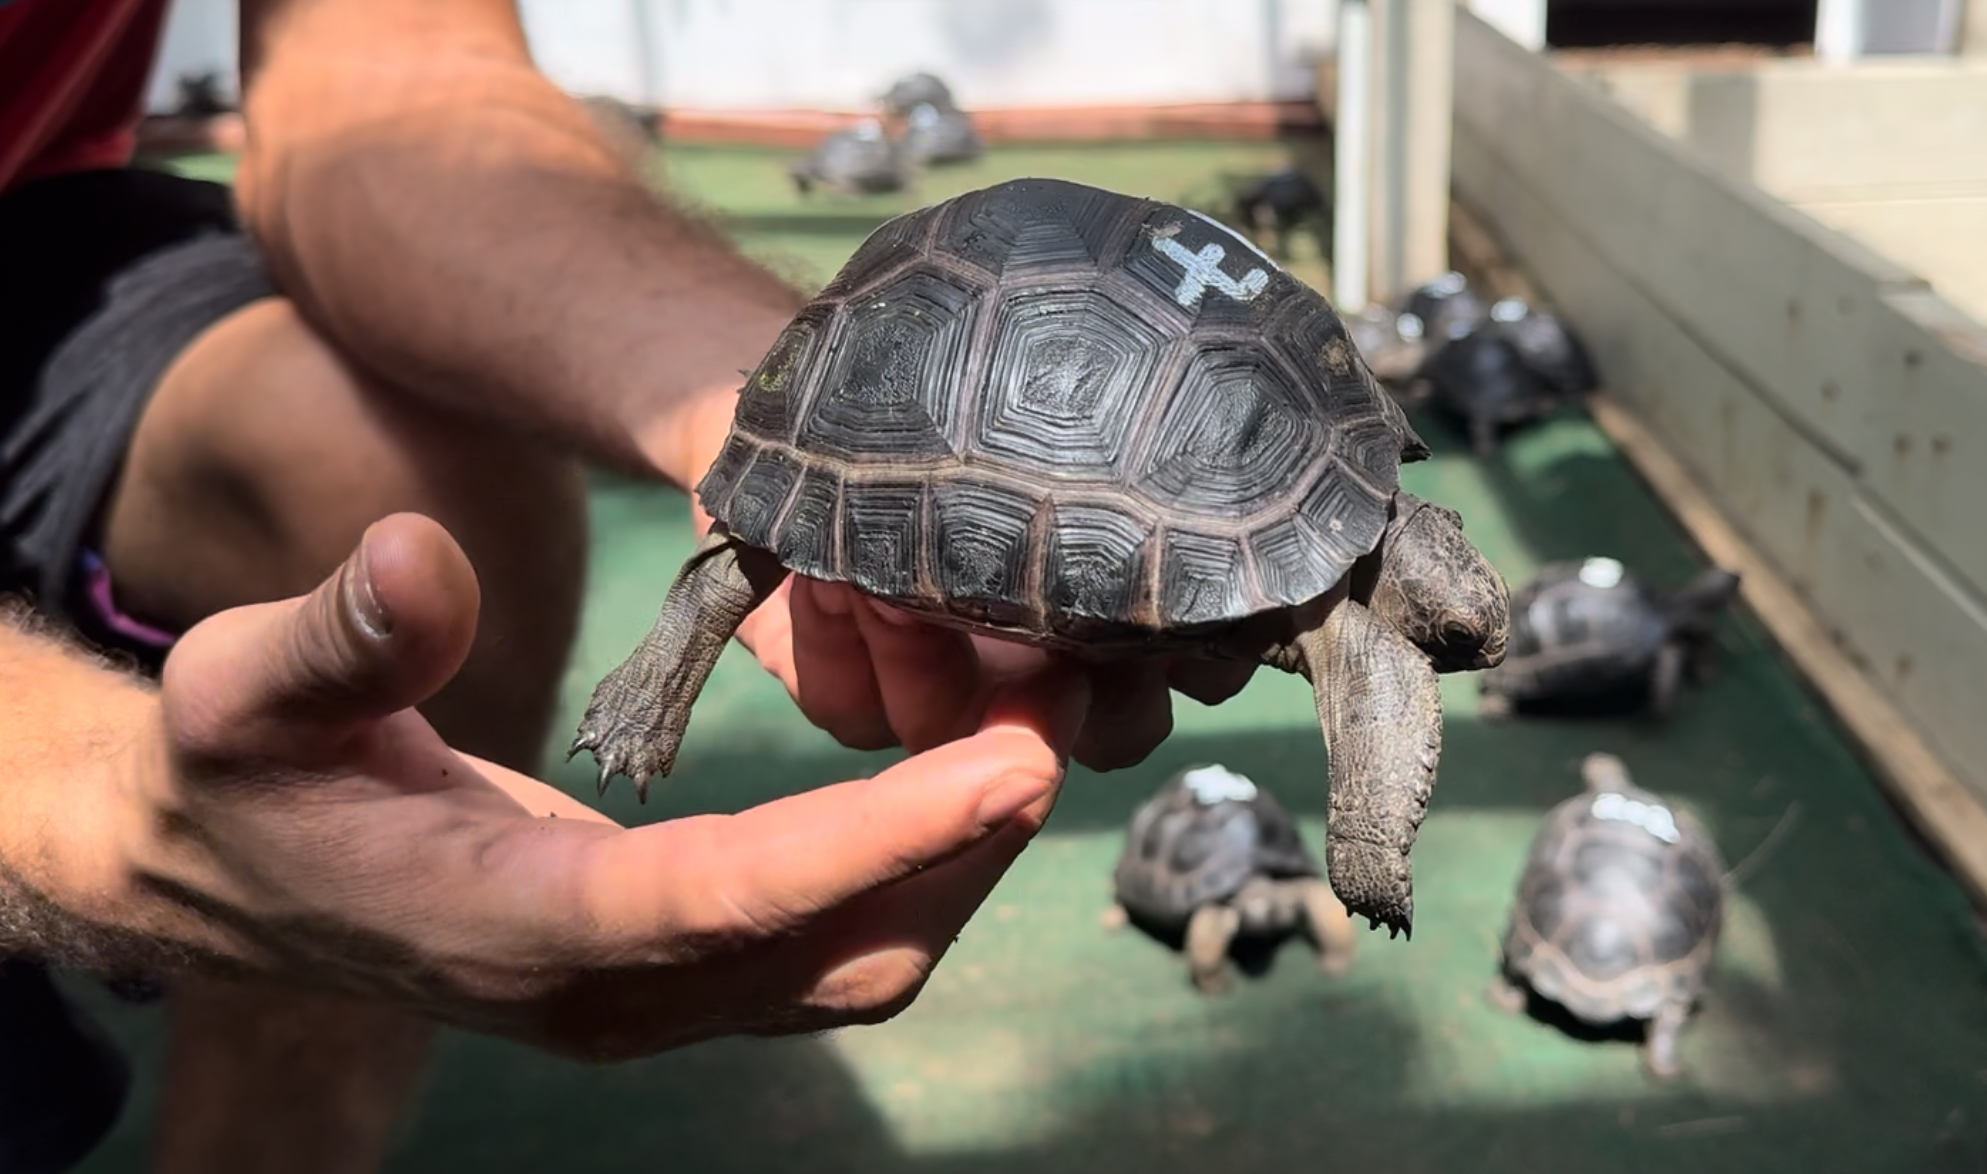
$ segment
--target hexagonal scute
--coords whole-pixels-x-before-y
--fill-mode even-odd
[[[1389,515],[1389,501],[1348,473],[1335,461],[1312,486],[1299,506],[1298,513],[1313,534],[1337,551],[1338,559],[1348,564],[1373,550],[1382,536]]]
[[[1147,452],[1139,459],[1137,488],[1157,502],[1207,511],[1225,517],[1244,517],[1294,487],[1325,454],[1325,430],[1283,372],[1267,355],[1247,349],[1205,350],[1191,360],[1178,387],[1173,392]]]
[[[1242,547],[1233,539],[1175,530],[1167,532],[1160,578],[1161,615],[1169,622],[1180,625],[1215,622],[1237,618],[1249,612],[1242,581]]]
[[[1294,517],[1280,519],[1257,530],[1249,539],[1250,552],[1263,593],[1274,603],[1287,606],[1300,604],[1326,594],[1351,566],[1340,551],[1325,543]]]
[[[1251,331],[1260,329],[1286,300],[1300,293],[1316,297],[1245,239],[1207,217],[1182,209],[1162,205],[1153,209],[1142,222],[1125,255],[1121,272],[1172,307],[1184,322],[1206,327],[1230,326]]]
[[[915,590],[919,555],[923,486],[916,483],[864,483],[845,486],[841,530],[844,546],[841,563],[845,579],[871,594],[887,597],[907,597]]]
[[[1045,572],[1044,592],[1050,611],[1064,616],[1123,622],[1131,618],[1144,573],[1148,532],[1143,523],[1116,510],[1098,506],[1068,505],[1056,507],[1047,550],[1043,553]]]
[[[895,218],[878,227],[856,250],[818,296],[823,299],[840,299],[859,293],[876,280],[924,256],[926,242],[938,210],[935,205]]]
[[[771,531],[802,472],[800,463],[782,449],[762,449],[738,480],[726,503],[723,520],[729,530],[747,543],[762,547],[773,546]]]
[[[929,268],[913,270],[845,306],[839,318],[832,357],[820,390],[812,396],[798,432],[801,444],[811,451],[851,461],[889,461],[905,457],[950,455],[954,405],[960,387],[975,320],[981,311],[976,291],[962,288],[952,276]]]
[[[1384,410],[1374,397],[1386,394],[1362,376],[1364,362],[1338,315],[1322,297],[1293,298],[1284,303],[1264,332],[1265,339],[1299,372],[1304,389],[1314,397],[1320,411],[1332,416],[1379,414]]]
[[[811,466],[804,473],[771,539],[771,547],[784,565],[798,573],[819,578],[836,579],[841,577],[839,541],[841,479],[833,470]]]
[[[1058,180],[1030,178],[1012,181],[960,197],[949,204],[934,237],[933,251],[958,258],[996,277],[1024,267],[1033,275],[1049,276],[1056,269],[1089,271],[1104,257],[1110,240],[1140,201],[1110,192]]]
[[[957,599],[1000,602],[1019,601],[1025,593],[1029,558],[1029,526],[1038,502],[1020,493],[1001,487],[952,480],[934,486],[934,576],[942,593]]]
[[[734,431],[728,438],[724,447],[700,480],[695,490],[699,502],[712,517],[721,521],[725,519],[725,506],[738,478],[751,462],[761,446],[749,438]]]
[[[1383,417],[1374,416],[1339,430],[1338,451],[1344,459],[1361,470],[1373,484],[1391,489],[1398,487],[1402,439]]]
[[[974,450],[1056,471],[1085,471],[1100,478],[1112,475],[1123,457],[1125,439],[1140,417],[1167,356],[1168,343],[1159,330],[1098,290],[1024,288],[1007,291],[996,312],[995,340],[970,438]]]
[[[802,405],[811,363],[818,357],[822,334],[832,327],[834,308],[814,303],[803,310],[775,342],[742,388],[734,422],[757,437],[785,442],[793,440],[793,425]]]

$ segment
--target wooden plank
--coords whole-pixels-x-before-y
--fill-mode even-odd
[[[1668,507],[1710,560],[1742,574],[1741,598],[1851,736],[1883,786],[1950,867],[1977,906],[1987,910],[1987,808],[1929,745],[1913,723],[1845,652],[1803,596],[1724,514],[1695,476],[1620,398],[1602,391],[1588,402],[1592,418]],[[1509,259],[1482,220],[1459,202],[1451,211],[1451,247],[1456,266],[1493,296],[1514,295],[1537,301],[1537,289]]]

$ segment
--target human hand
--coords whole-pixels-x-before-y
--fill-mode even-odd
[[[984,720],[988,700],[1020,679],[1040,680],[1053,675],[1085,675],[1092,700],[1072,752],[1075,759],[1097,771],[1136,765],[1172,732],[1171,690],[1212,706],[1233,696],[1247,684],[1256,666],[1253,662],[1153,657],[1084,666],[1010,641],[975,636],[929,623],[844,585],[793,575],[741,625],[737,637],[785,687],[810,721],[853,749],[880,749],[899,744],[915,754],[970,733]],[[713,523],[694,495],[694,486],[721,450],[730,431],[736,393],[721,389],[700,397],[652,433],[648,445],[671,478],[691,489],[693,528],[701,536]]]
[[[731,1033],[779,1034],[883,1020],[909,1004],[948,945],[1047,816],[1087,700],[1080,679],[994,692],[970,735],[866,779],[821,788],[729,816],[700,816],[626,830],[556,789],[449,749],[414,709],[458,669],[474,633],[478,594],[473,572],[450,536],[428,519],[402,514],[375,525],[342,570],[309,597],[223,612],[187,633],[168,660],[149,730],[126,754],[115,865],[100,887],[116,894],[119,926],[224,970],[388,1000],[448,1021],[583,1057],[620,1058]]]

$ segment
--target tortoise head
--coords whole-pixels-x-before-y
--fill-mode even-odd
[[[1395,494],[1393,514],[1383,538],[1380,568],[1366,603],[1385,622],[1430,656],[1438,673],[1493,668],[1504,659],[1509,625],[1509,590],[1502,577],[1464,535],[1461,515],[1402,491]]]
[[[1630,789],[1632,784],[1624,763],[1618,756],[1597,751],[1586,756],[1581,765],[1582,780],[1588,790],[1595,793],[1610,792],[1624,792]]]

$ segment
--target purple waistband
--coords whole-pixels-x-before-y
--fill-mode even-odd
[[[92,551],[84,550],[79,553],[84,577],[84,595],[96,619],[112,632],[145,647],[157,649],[169,649],[177,640],[177,635],[137,620],[120,611],[115,603],[110,572],[100,556]]]

